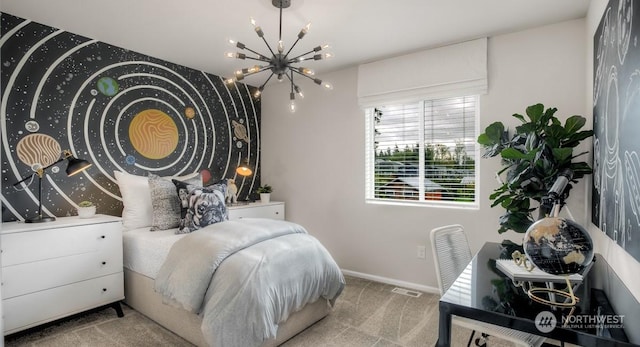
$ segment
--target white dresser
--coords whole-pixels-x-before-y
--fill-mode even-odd
[[[284,202],[268,202],[270,203],[252,202],[254,203],[232,205],[228,207],[229,220],[232,220],[244,218],[267,218],[285,220],[285,206]]]
[[[4,327],[4,335],[9,334],[73,314],[104,305],[112,304],[120,317],[122,312],[118,302],[124,298],[122,244],[122,226],[120,217],[97,215],[92,218],[82,219],[75,217],[59,217],[55,222],[30,224],[21,222],[2,223],[0,230],[0,240],[2,272],[2,296]]]

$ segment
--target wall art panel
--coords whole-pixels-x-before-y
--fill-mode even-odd
[[[638,133],[640,129],[640,49],[638,40],[640,33],[640,4],[631,0],[610,0],[594,37],[594,104],[593,115],[594,123],[592,207],[592,222],[640,262],[640,138]]]
[[[153,173],[163,176],[181,175],[200,171],[207,180],[234,178],[239,189],[239,200],[248,200],[259,183],[260,137],[260,100],[251,97],[256,88],[242,84],[226,86],[221,77],[171,63],[8,14],[1,13],[1,101],[0,116],[2,148],[2,220],[8,221],[35,216],[38,206],[37,178],[32,184],[14,187],[13,183],[60,158],[62,151],[69,150],[77,157],[90,161],[94,165],[79,175],[67,177],[65,173],[66,162],[60,163],[48,170],[43,182],[42,202],[45,214],[57,216],[74,215],[76,204],[83,200],[90,200],[97,204],[99,213],[120,215],[122,203],[113,172],[118,170],[138,175]],[[254,170],[252,177],[236,177],[235,169],[247,157]]]

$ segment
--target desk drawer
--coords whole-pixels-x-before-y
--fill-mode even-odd
[[[123,272],[115,274],[34,293],[3,300],[4,320],[5,335],[66,316],[124,299],[123,280]]]
[[[14,265],[87,253],[98,252],[104,249],[114,249],[114,243],[121,243],[121,225],[117,223],[102,223],[98,224],[24,232],[1,235],[2,261],[2,267]]]

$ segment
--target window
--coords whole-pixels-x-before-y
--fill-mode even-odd
[[[385,105],[366,109],[367,127],[366,145],[367,157],[366,197],[368,202],[376,202],[422,204],[464,207],[477,207],[476,166],[478,159],[477,132],[478,96],[465,96],[422,101],[413,103]]]

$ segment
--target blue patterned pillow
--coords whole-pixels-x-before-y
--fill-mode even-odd
[[[179,230],[175,233],[189,233],[211,224],[217,223],[223,221],[228,220],[228,212],[225,204],[226,180],[221,181],[215,184],[204,187],[193,186],[179,181],[173,180],[181,200],[181,204],[184,212],[184,217],[180,219]]]

